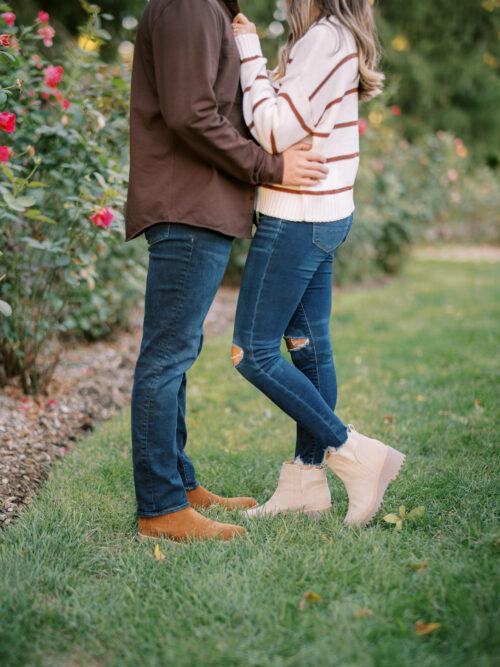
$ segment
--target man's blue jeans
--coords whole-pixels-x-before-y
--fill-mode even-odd
[[[353,222],[352,216],[339,221],[317,223],[288,221],[261,215],[245,268],[237,309],[234,338],[233,361],[241,374],[264,393],[297,423],[296,455],[304,464],[323,464],[326,449],[343,445],[347,438],[347,428],[336,415],[337,383],[329,329],[332,298],[333,257],[335,251],[347,237]],[[280,346],[284,336],[294,365],[281,356]]]
[[[149,264],[146,290],[143,335],[139,357],[136,365],[132,395],[132,437],[134,477],[139,516],[148,517],[170,513],[188,507],[186,492],[198,486],[194,468],[185,450],[187,438],[185,418],[186,404],[186,373],[200,353],[203,339],[202,325],[222,279],[230,255],[232,239],[217,232],[175,223],[158,223],[145,231],[149,247]]]

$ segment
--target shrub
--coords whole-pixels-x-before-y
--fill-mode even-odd
[[[3,315],[0,319],[0,380],[19,374],[25,391],[38,391],[48,381],[57,358],[55,334],[77,328],[90,335],[108,330],[116,322],[123,322],[127,298],[137,291],[133,246],[124,246],[122,209],[126,182],[128,71],[122,66],[110,67],[101,63],[95,51],[83,50],[71,42],[66,46],[62,63],[51,62],[51,45],[55,34],[48,17],[42,14],[29,27],[18,27],[10,15],[8,5],[0,5],[2,32],[0,51],[0,80],[10,82],[0,90],[0,214],[2,219],[1,258],[5,279],[2,284]],[[90,5],[85,44],[95,45],[108,37],[96,7]]]

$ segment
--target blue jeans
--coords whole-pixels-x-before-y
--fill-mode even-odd
[[[352,215],[341,221],[316,223],[288,221],[261,215],[245,267],[237,309],[234,338],[233,362],[240,373],[265,394],[297,423],[296,455],[304,464],[322,464],[328,447],[339,447],[347,440],[347,428],[336,415],[337,383],[329,327],[332,298],[333,259],[336,248],[341,245],[349,233],[353,220]],[[280,346],[283,336],[291,355],[293,366],[281,355]]]
[[[143,337],[135,372],[132,396],[132,438],[134,477],[139,516],[147,517],[161,515],[188,507],[186,492],[198,486],[193,465],[186,452],[187,431],[185,422],[186,402],[186,373],[200,353],[203,339],[202,328],[204,320],[222,279],[230,255],[232,239],[217,232],[175,223],[158,223],[145,231],[149,247],[149,264],[146,289]]]

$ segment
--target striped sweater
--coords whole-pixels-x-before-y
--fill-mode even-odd
[[[254,137],[269,153],[280,153],[301,140],[312,141],[313,150],[326,156],[329,172],[327,178],[314,186],[293,187],[265,184],[259,187],[256,207],[259,212],[286,220],[319,222],[343,219],[354,211],[353,188],[359,162],[358,95],[359,78],[357,49],[352,34],[332,17],[317,21],[293,47],[284,77],[275,83],[271,83],[257,34],[246,34],[235,37],[241,60],[241,82],[244,94],[243,108],[245,119]]]

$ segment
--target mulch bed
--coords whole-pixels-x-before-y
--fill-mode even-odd
[[[96,422],[108,419],[129,403],[133,371],[140,343],[141,329],[141,313],[133,318],[130,331],[116,335],[113,339],[90,344],[65,343],[61,361],[47,390],[43,395],[27,396],[14,383],[0,390],[0,528],[9,524],[23,506],[29,502],[35,489],[47,476],[51,463],[67,454],[83,435],[93,430]],[[223,333],[232,326],[237,292],[229,288],[222,288],[206,320],[204,333],[211,335]]]

